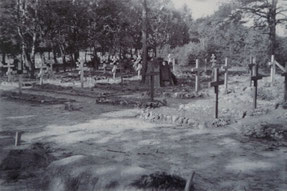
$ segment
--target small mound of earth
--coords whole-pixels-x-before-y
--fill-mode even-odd
[[[148,175],[144,175],[139,178],[139,179],[134,181],[131,185],[132,186],[139,189],[143,189],[160,190],[180,191],[184,190],[186,184],[186,180],[178,176],[174,175],[170,175],[163,172],[156,172],[156,173]]]
[[[1,97],[5,97],[9,99],[16,100],[27,101],[27,102],[43,104],[62,104],[68,101],[70,101],[74,102],[74,100],[70,100],[62,98],[56,98],[47,96],[39,95],[30,94],[24,93],[20,94],[15,92],[2,92],[1,95]]]
[[[250,126],[244,129],[243,132],[244,135],[252,138],[268,140],[273,141],[287,141],[287,126],[285,125],[286,126],[279,124],[263,124],[255,126]]]
[[[40,84],[35,84],[33,87],[37,89],[41,89],[54,90],[71,90],[74,88],[72,87],[66,87],[58,85],[50,84],[46,84],[38,85]]]
[[[54,158],[50,153],[50,148],[40,143],[34,143],[30,148],[24,149],[19,149],[11,150],[8,154],[3,160],[0,165],[0,177],[7,182],[16,182],[21,179],[26,179],[36,177],[38,173],[39,174],[41,173],[41,169],[43,169],[47,167],[54,159]]]

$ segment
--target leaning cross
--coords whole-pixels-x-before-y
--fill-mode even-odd
[[[216,96],[215,99],[215,118],[218,118],[218,98],[219,90],[219,86],[224,84],[224,81],[223,80],[219,80],[219,68],[214,68],[214,81],[210,82],[210,87],[214,87]]]
[[[256,109],[257,107],[257,94],[258,80],[260,80],[264,77],[258,73],[258,64],[255,64],[252,69],[252,75],[251,79],[254,83],[254,91],[253,104],[253,108]]]
[[[284,101],[287,102],[287,63],[285,63],[285,72],[281,74],[281,75],[285,77],[284,93]]]
[[[223,71],[224,69],[224,75],[225,73],[224,78],[225,92],[226,94],[228,91],[228,69],[232,67],[228,66],[228,58],[225,58],[225,64],[226,65],[222,66]]]
[[[204,71],[200,68],[199,67],[199,61],[200,60],[196,59],[196,67],[192,69],[192,74],[195,74],[196,78],[195,76],[195,91],[198,92],[199,90],[199,76],[201,72],[202,72]]]
[[[8,77],[8,82],[11,82],[11,78],[12,76],[11,75],[13,70],[11,69],[15,66],[14,65],[10,63],[6,63],[8,64],[6,65],[1,66],[8,69],[7,70],[6,74]]]

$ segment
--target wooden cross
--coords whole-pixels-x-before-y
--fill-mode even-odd
[[[153,70],[153,66],[152,68],[152,72],[151,72],[147,74],[146,75],[146,76],[150,76],[150,90],[151,94],[150,95],[151,97],[150,98],[152,102],[154,99],[154,76],[159,75],[159,72],[154,72]]]
[[[224,84],[224,81],[223,80],[219,80],[219,68],[214,68],[214,81],[210,82],[210,87],[214,87],[216,96],[215,99],[215,118],[218,118],[218,98],[219,90],[219,86]]]
[[[222,66],[223,71],[224,69],[224,75],[225,73],[224,78],[225,92],[226,94],[228,91],[228,69],[232,67],[228,66],[228,58],[225,58],[225,64],[226,65]]]
[[[200,68],[199,67],[199,61],[200,60],[196,59],[196,67],[192,69],[192,74],[195,74],[195,91],[198,92],[199,90],[199,76],[201,72],[202,72],[204,71]]]
[[[80,64],[76,64],[78,65],[78,68],[76,69],[78,69],[80,74],[81,88],[84,88],[84,70],[87,68],[84,68],[84,61],[82,60],[80,60]]]
[[[287,63],[285,63],[285,72],[281,74],[284,78],[285,76],[284,89],[284,101],[287,102]]]
[[[254,89],[253,104],[253,108],[256,109],[257,107],[257,94],[258,80],[262,79],[264,77],[258,73],[258,64],[255,64],[252,69],[252,75],[251,79],[254,83]]]
[[[47,70],[48,67],[42,63],[41,66],[39,76],[40,74],[40,85],[43,85],[44,81],[44,79],[43,81],[45,70],[44,72],[45,68]]]
[[[14,65],[10,63],[6,63],[8,64],[6,65],[1,66],[8,69],[7,70],[6,74],[8,77],[8,82],[12,81],[11,80],[12,75],[11,77],[11,75],[13,70],[11,69],[15,66]]]

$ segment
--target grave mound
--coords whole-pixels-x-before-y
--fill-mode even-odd
[[[262,124],[260,125],[247,127],[247,128],[243,130],[243,134],[246,136],[257,139],[272,141],[287,141],[287,126],[285,125],[286,126],[279,124]]]
[[[0,165],[0,177],[6,181],[7,182],[16,182],[20,180],[21,179],[26,179],[36,177],[38,173],[41,173],[41,169],[43,169],[47,167],[54,159],[54,158],[50,153],[50,148],[47,146],[43,144],[39,143],[35,143],[28,148],[26,149],[21,149],[11,150],[8,154],[3,160]]]
[[[186,180],[176,175],[170,175],[164,172],[158,172],[148,175],[144,175],[139,178],[130,185],[139,189],[143,189],[160,190],[171,190],[175,191],[184,190],[186,184]]]

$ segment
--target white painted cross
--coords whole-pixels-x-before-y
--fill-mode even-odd
[[[40,85],[43,85],[44,81],[44,78],[43,80],[45,72],[47,71],[48,67],[42,63],[41,66],[39,74],[40,80]]]
[[[14,66],[14,65],[10,63],[6,63],[8,64],[6,65],[1,66],[8,69],[7,70],[6,74],[8,77],[8,82],[11,82],[11,78],[12,76],[11,75],[13,71],[12,69]]]
[[[228,58],[225,58],[225,64],[222,68],[224,71],[225,76],[224,74],[224,79],[225,93],[229,92],[228,91],[228,69],[232,67],[228,66]]]
[[[199,61],[200,60],[196,59],[196,67],[192,69],[192,73],[195,74],[195,91],[198,92],[199,90],[199,76],[202,71],[204,71],[200,68],[199,67]]]

